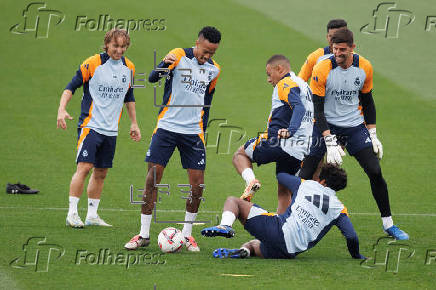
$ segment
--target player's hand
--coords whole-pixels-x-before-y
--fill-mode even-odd
[[[177,59],[175,55],[171,53],[170,53],[166,55],[164,59],[164,62],[167,64],[173,64],[176,60]]]
[[[135,123],[133,124],[131,124],[130,131],[130,135],[131,139],[137,142],[139,142],[141,139],[141,135],[140,130],[137,124]]]
[[[376,128],[372,128],[368,129],[370,136],[371,142],[372,140],[373,150],[376,155],[377,155],[378,159],[382,159],[383,155],[383,147],[381,143],[377,137],[376,132]]]
[[[57,121],[57,128],[61,128],[65,130],[67,127],[67,125],[65,119],[66,118],[70,120],[71,120],[74,118],[70,116],[66,110],[60,110],[59,112],[58,110]]]
[[[288,129],[282,128],[283,129],[279,129],[278,132],[278,138],[281,138],[286,139],[290,137],[290,133],[289,133]]]
[[[324,137],[324,138],[327,150],[327,163],[330,163],[340,165],[342,164],[342,157],[345,156],[345,152],[343,150],[340,145],[337,144],[337,139],[335,135],[328,135]]]

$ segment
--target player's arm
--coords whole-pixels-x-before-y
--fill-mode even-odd
[[[300,126],[306,111],[300,97],[300,89],[297,87],[295,87],[290,90],[290,92],[288,96],[288,102],[292,108],[293,110],[292,116],[289,125],[288,130],[290,134],[290,136],[293,136],[299,128]]]
[[[149,82],[154,83],[158,81],[159,81],[159,79],[165,75],[164,70],[158,70],[161,69],[166,69],[173,70],[178,64],[181,58],[185,54],[184,50],[180,48],[176,48],[176,49],[171,50],[163,59],[154,70],[152,70],[149,76]]]
[[[372,94],[372,90],[367,93],[363,93],[361,90],[359,94],[359,99],[361,104],[364,118],[366,125],[368,129],[377,127],[376,126],[376,110],[374,100]]]
[[[336,220],[336,226],[338,227],[342,234],[346,239],[347,243],[347,247],[350,254],[354,259],[365,259],[365,257],[359,253],[359,243],[357,234],[355,231],[350,219],[349,218],[346,213],[340,213],[339,217]]]
[[[373,70],[372,66],[369,61],[365,60],[361,60],[360,66],[363,68],[366,75],[365,81],[361,90],[359,93],[359,99],[361,104],[365,122],[371,138],[374,153],[376,153],[378,158],[381,159],[383,155],[383,147],[381,143],[377,137],[376,130],[376,110],[374,100],[372,95],[373,85]]]
[[[327,136],[330,135],[330,130],[324,114],[324,108],[325,96],[320,96],[316,94],[313,94],[314,115],[316,123],[323,136]]]
[[[141,135],[139,127],[137,123],[136,116],[136,104],[134,101],[130,101],[125,103],[126,109],[128,113],[130,121],[131,121],[130,132],[130,136],[132,140],[137,141],[137,142],[141,140]]]
[[[217,82],[221,72],[221,69],[218,74],[209,84],[206,88],[205,93],[204,104],[207,105],[211,105],[213,96],[215,92]],[[202,117],[203,127],[203,132],[206,132],[209,117],[210,107],[203,107],[203,113]],[[214,63],[220,70],[220,66],[215,62]]]
[[[141,135],[139,127],[137,123],[136,116],[136,105],[134,96],[133,92],[133,88],[130,87],[125,97],[124,101],[126,109],[128,113],[129,118],[131,122],[130,131],[130,136],[132,140],[137,141],[137,142],[141,140]]]
[[[289,90],[289,92],[285,97],[280,95],[284,93],[279,91],[279,98],[289,104],[292,109],[292,116],[288,128],[283,128],[278,131],[278,138],[288,138],[294,135],[301,125],[304,116],[306,111],[304,105],[301,100],[300,95],[300,90],[298,87],[294,87]],[[288,91],[285,89],[286,93]]]
[[[62,93],[58,110],[57,121],[57,128],[61,128],[65,130],[67,127],[65,119],[73,120],[73,119],[66,110],[67,105],[72,98],[73,93],[74,94],[75,90],[83,85],[85,79],[89,79],[89,65],[87,66],[86,60],[79,68],[76,73],[66,87]]]
[[[324,110],[324,105],[326,89],[326,84],[328,73],[330,69],[331,65],[327,59],[317,64],[314,68],[312,74],[312,79],[310,85],[313,95],[314,115],[316,124],[318,128],[321,132],[323,136],[330,135],[330,131],[325,117]]]
[[[62,93],[58,110],[57,121],[57,128],[61,128],[65,130],[67,127],[65,119],[67,118],[67,119],[71,120],[73,119],[66,110],[67,105],[70,101],[72,97],[72,93],[70,90],[66,89]]]
[[[277,177],[278,182],[284,186],[292,192],[293,198],[294,199],[298,190],[299,186],[301,185],[302,179],[296,176],[281,172],[282,173],[278,173],[276,177]]]
[[[298,75],[301,78],[306,82],[308,81],[312,74],[313,68],[315,66],[317,58],[320,56],[315,56],[315,52],[314,52],[310,54],[309,54],[306,60],[302,66]]]
[[[162,70],[156,70],[156,69],[151,72],[148,79],[150,83],[154,83],[156,82],[165,75],[164,71]],[[172,58],[170,55],[167,61],[163,60],[158,64],[157,68],[160,69],[166,69],[170,66]],[[167,54],[166,58],[168,56]]]

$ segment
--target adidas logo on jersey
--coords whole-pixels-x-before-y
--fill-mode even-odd
[[[367,137],[365,141],[365,145],[367,143],[371,143],[371,141],[370,137]]]
[[[196,164],[200,165],[204,165],[205,163],[204,158],[202,159]]]

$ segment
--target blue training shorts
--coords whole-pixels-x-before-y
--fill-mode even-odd
[[[206,162],[206,152],[203,140],[199,134],[181,134],[158,128],[156,132],[154,133],[144,161],[159,164],[165,167],[172,155],[176,147],[178,148],[180,155],[182,165],[184,169],[192,169],[205,170]]]
[[[301,165],[301,161],[290,155],[282,149],[279,143],[279,139],[277,138],[263,139],[257,142],[257,138],[253,138],[245,142],[244,149],[249,158],[259,166],[266,163],[276,162],[276,174],[281,172],[288,173],[293,175],[299,170]]]
[[[260,247],[261,252],[264,258],[279,259],[284,259],[295,258],[295,254],[288,253],[286,246],[282,229],[283,223],[287,218],[280,218],[278,215],[269,213],[255,204],[251,208],[244,227],[248,232],[261,242]]]
[[[76,163],[82,162],[86,162],[93,163],[95,168],[112,168],[112,164],[115,153],[117,136],[107,136],[99,133],[89,128],[78,128],[78,139],[77,150]]]
[[[336,135],[339,144],[344,145],[350,155],[354,155],[363,149],[368,147],[372,147],[372,144],[368,130],[364,124],[354,127],[346,128],[328,124],[329,127],[332,134]],[[323,157],[326,151],[326,147],[324,139],[320,131],[315,124],[313,131],[313,139],[309,155],[312,156]]]

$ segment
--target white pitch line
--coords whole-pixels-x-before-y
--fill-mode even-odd
[[[69,208],[55,208],[49,207],[45,208],[29,207],[8,207],[0,206],[0,209],[12,209],[35,210],[44,210],[63,211],[67,211]],[[398,216],[413,216],[432,217],[436,217],[436,213],[394,213],[391,215]],[[139,212],[139,209],[106,208],[99,208],[100,211],[126,212]],[[369,213],[349,212],[350,215],[374,216],[379,216],[381,213]],[[184,213],[186,210],[175,210],[161,209],[157,209],[157,212],[178,213]],[[199,213],[217,214],[221,214],[221,211],[199,211]],[[86,208],[79,208],[79,210],[86,210]]]

